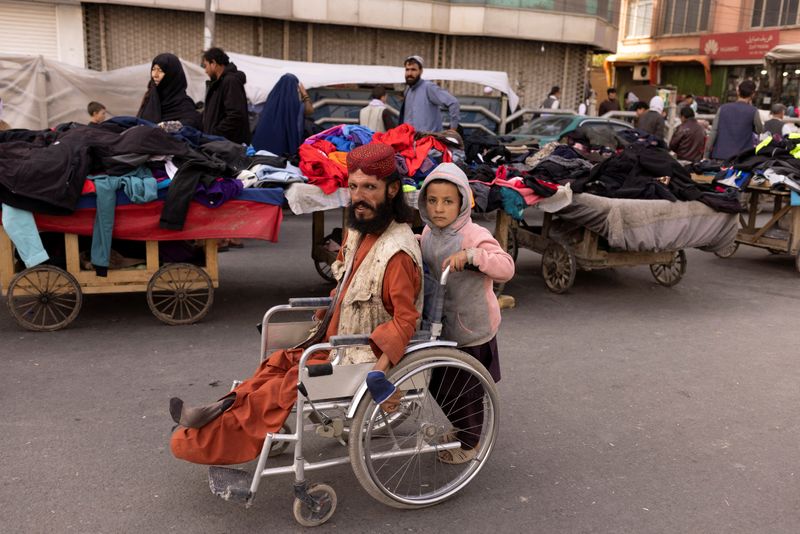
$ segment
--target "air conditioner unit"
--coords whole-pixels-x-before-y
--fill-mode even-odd
[[[637,65],[633,67],[633,80],[642,81],[646,81],[650,79],[650,69],[649,65]]]

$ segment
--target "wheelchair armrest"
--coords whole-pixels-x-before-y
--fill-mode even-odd
[[[331,336],[328,340],[331,346],[335,347],[339,346],[352,345],[364,345],[368,344],[369,340],[369,335],[339,335],[337,336]]]
[[[289,307],[325,307],[329,306],[332,300],[330,297],[309,297],[305,298],[289,298]]]

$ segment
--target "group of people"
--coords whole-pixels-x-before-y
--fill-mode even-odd
[[[514,275],[514,262],[487,230],[471,221],[472,194],[465,173],[453,163],[442,163],[428,175],[419,193],[418,208],[426,227],[419,238],[411,230],[412,213],[404,199],[394,151],[389,145],[374,143],[355,148],[347,156],[350,198],[347,233],[333,268],[339,284],[331,291],[332,305],[315,316],[318,326],[308,340],[297,348],[276,351],[258,367],[254,375],[216,402],[201,407],[188,407],[177,397],[170,400],[170,413],[178,426],[171,437],[171,450],[177,458],[200,464],[230,464],[247,462],[258,456],[267,433],[279,431],[297,398],[298,363],[304,348],[335,335],[358,334],[369,335],[369,346],[348,349],[341,358],[341,364],[374,363],[367,379],[367,388],[386,413],[396,410],[402,393],[393,393],[385,373],[402,360],[405,348],[421,321],[426,293],[422,288],[432,289],[445,267],[455,271],[448,281],[443,323],[443,338],[457,342],[460,348],[480,361],[497,381],[500,377],[496,336],[500,321],[500,310],[492,289],[492,281],[507,281]],[[482,404],[461,398],[462,405],[449,407],[453,433],[462,447],[438,452],[441,463],[458,464],[474,460],[483,424]],[[315,354],[309,364],[327,362],[328,354]]]

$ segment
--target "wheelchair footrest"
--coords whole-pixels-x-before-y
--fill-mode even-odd
[[[252,475],[242,470],[216,466],[209,467],[208,477],[210,490],[215,495],[227,501],[235,502],[246,506],[250,506],[254,495],[250,492],[250,487],[252,480]]]

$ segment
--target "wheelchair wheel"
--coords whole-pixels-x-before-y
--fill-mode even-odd
[[[373,498],[389,506],[408,509],[430,506],[446,500],[462,489],[475,477],[491,454],[498,432],[498,398],[494,382],[486,369],[474,358],[454,348],[441,347],[422,350],[407,357],[387,376],[404,394],[401,401],[402,417],[387,416],[368,394],[361,400],[350,428],[349,450],[351,463],[358,481]],[[456,449],[474,450],[474,457],[461,464],[446,463],[449,452]],[[462,443],[470,446],[462,449]]]
[[[306,492],[318,503],[313,507],[296,497],[293,506],[293,513],[296,521],[301,525],[305,527],[312,527],[321,525],[330,519],[335,511],[337,503],[337,497],[335,492],[330,486],[323,484],[311,484]]]

